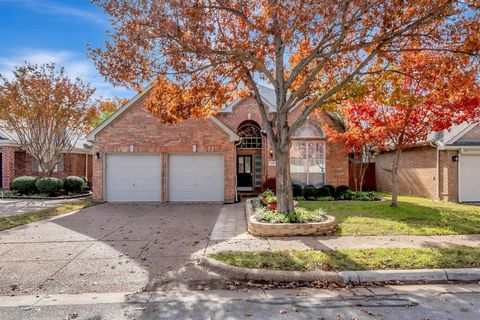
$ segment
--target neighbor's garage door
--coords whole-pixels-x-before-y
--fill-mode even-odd
[[[160,155],[121,154],[108,154],[106,157],[106,200],[112,202],[137,202],[152,201],[156,202],[160,201],[161,189],[161,164]]]
[[[460,158],[459,167],[459,200],[463,202],[476,202],[480,201],[480,154],[461,154]]]
[[[184,201],[188,202],[203,201],[224,201],[224,167],[223,156],[219,155],[181,154],[183,155],[169,155],[168,190],[168,201]]]

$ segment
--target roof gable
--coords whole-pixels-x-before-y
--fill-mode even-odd
[[[94,141],[97,134],[109,126],[114,120],[118,118],[138,102],[142,98],[149,93],[152,88],[151,85],[131,99],[113,114],[108,118],[99,126],[93,130],[88,134],[86,138],[90,141]],[[220,121],[213,116],[209,116],[209,120],[216,124],[218,126],[227,134],[229,141],[237,141],[240,139],[236,133],[234,132]]]

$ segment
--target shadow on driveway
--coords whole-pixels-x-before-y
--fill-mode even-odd
[[[2,294],[64,293],[153,290],[192,287],[220,279],[216,274],[209,273],[196,265],[195,259],[205,251],[211,232],[222,206],[218,204],[104,204],[82,210],[78,213],[9,230],[0,233],[0,289]]]

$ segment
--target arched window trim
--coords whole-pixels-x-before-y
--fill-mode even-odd
[[[315,121],[311,120],[307,120],[301,127],[296,130],[292,137],[294,139],[324,139],[325,135],[323,130],[320,125]],[[317,132],[311,135],[302,135],[302,131],[304,131],[305,130],[310,130],[310,132],[316,131],[314,132]]]
[[[237,135],[240,137],[241,141],[237,148],[242,149],[258,149],[262,148],[262,141],[263,139],[260,126],[256,122],[251,120],[243,121],[239,126],[237,130]]]

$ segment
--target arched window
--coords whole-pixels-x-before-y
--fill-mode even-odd
[[[256,122],[252,121],[246,121],[241,123],[237,131],[238,136],[241,138],[241,142],[238,148],[247,149],[256,149],[262,147],[262,138],[260,126]]]
[[[293,137],[296,138],[323,138],[324,134],[322,129],[319,124],[313,121],[309,120],[308,120],[294,133]]]
[[[290,153],[291,161],[291,178],[293,183],[304,185],[310,184],[319,187],[325,184],[326,162],[325,138],[323,131],[318,123],[308,120],[305,124],[296,131],[292,138],[292,147]]]

